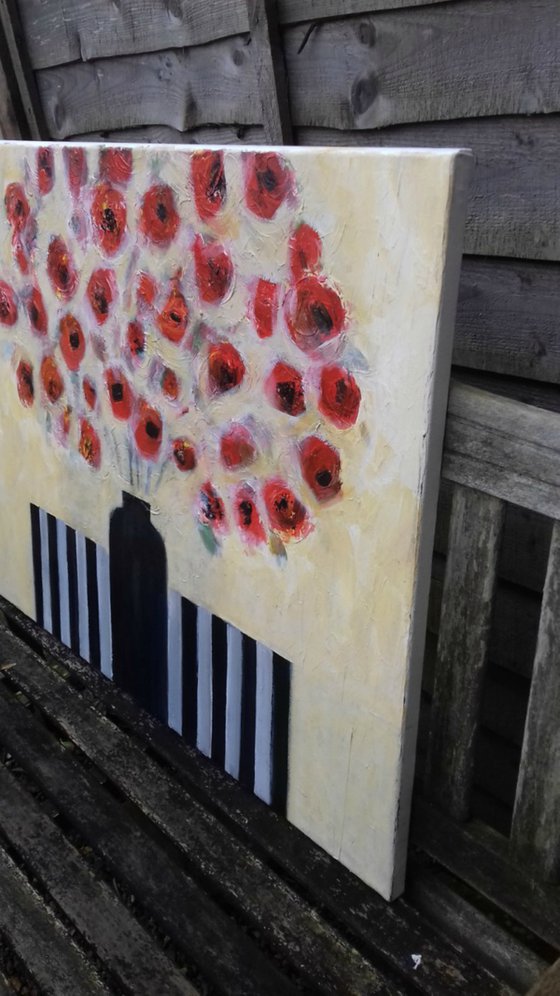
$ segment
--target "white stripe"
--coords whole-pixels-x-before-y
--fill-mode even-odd
[[[182,600],[180,594],[169,589],[168,594],[168,725],[178,733],[182,733]]]
[[[197,748],[207,756],[211,756],[212,738],[212,614],[200,607],[197,610],[197,653],[198,673],[197,696]]]
[[[41,571],[43,595],[43,625],[45,630],[52,632],[52,609],[50,579],[50,568],[48,538],[48,521],[47,514],[43,509],[39,509],[40,533],[41,559]]]
[[[273,660],[272,651],[257,642],[256,657],[256,683],[255,756],[254,793],[267,803],[272,802],[271,787],[272,716]]]
[[[112,679],[113,674],[111,621],[109,556],[107,551],[101,546],[96,546],[97,587],[98,591],[99,628],[100,646],[100,669],[105,676]]]
[[[58,563],[58,570],[60,601],[61,640],[68,648],[71,642],[70,627],[69,588],[68,570],[67,549],[67,533],[66,526],[62,520],[56,519]]]
[[[225,762],[225,770],[235,778],[239,778],[241,726],[242,660],[242,633],[234,627],[227,624],[227,669],[226,702]]]
[[[79,652],[81,657],[88,661],[90,660],[89,634],[89,624],[86,557],[85,537],[76,531],[77,574],[78,588],[79,643]]]

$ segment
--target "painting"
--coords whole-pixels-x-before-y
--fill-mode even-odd
[[[0,143],[0,501],[0,591],[45,627],[389,899],[402,891],[436,498],[450,363],[469,157],[458,151],[230,148]]]

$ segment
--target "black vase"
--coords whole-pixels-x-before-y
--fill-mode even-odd
[[[116,683],[135,698],[140,705],[163,722],[167,722],[167,583],[166,554],[163,540],[151,521],[149,504],[123,491],[123,505],[111,513],[109,542],[113,665],[113,676]]]

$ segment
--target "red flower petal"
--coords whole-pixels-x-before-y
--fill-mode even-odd
[[[13,326],[17,320],[18,314],[17,306],[13,290],[5,281],[0,280],[0,323],[7,326]]]
[[[313,272],[318,268],[321,259],[322,249],[321,239],[316,231],[307,224],[303,223],[291,234],[289,242],[289,257],[292,276],[295,280],[299,280],[308,273]]]
[[[29,407],[33,404],[34,398],[34,393],[33,370],[31,363],[24,360],[20,360],[16,372],[18,397],[23,406]]]
[[[137,293],[137,303],[140,309],[144,311],[153,305],[157,295],[157,285],[155,279],[150,275],[142,271],[138,274]]]
[[[184,296],[175,284],[171,290],[163,308],[157,317],[157,321],[160,332],[168,339],[175,343],[179,343],[184,336],[188,323],[189,311]]]
[[[13,257],[18,267],[22,273],[27,274],[29,270],[29,263],[24,245],[20,236],[15,233],[12,237],[12,247]]]
[[[209,348],[208,363],[209,382],[212,393],[224,393],[239,386],[243,379],[245,372],[245,365],[240,355],[233,345],[228,342],[221,342]]]
[[[4,201],[7,219],[14,233],[20,233],[25,227],[29,216],[30,210],[29,203],[23,187],[20,183],[12,182],[6,187]]]
[[[195,469],[196,464],[196,454],[195,449],[191,442],[185,438],[177,438],[172,441],[172,450],[174,462],[180,471],[185,472]]]
[[[106,323],[116,292],[116,285],[113,271],[108,269],[97,269],[92,273],[87,286],[87,294],[89,302],[97,322],[100,325]]]
[[[123,239],[126,228],[126,206],[122,194],[107,184],[101,184],[96,187],[93,199],[91,213],[92,217],[94,238],[96,243],[106,255],[111,256],[117,252]]]
[[[161,388],[165,397],[172,401],[177,400],[180,388],[179,381],[174,371],[170,367],[165,367],[162,373],[161,382]]]
[[[327,501],[339,494],[341,488],[340,471],[341,467],[339,454],[335,448],[318,437],[310,436],[302,442],[299,448],[300,463],[303,477],[317,499],[322,502]]]
[[[52,189],[54,182],[54,160],[52,147],[40,147],[37,152],[37,177],[39,190],[42,195],[49,193]]]
[[[153,185],[145,194],[142,203],[140,218],[140,229],[147,239],[157,245],[165,247],[169,245],[177,233],[180,221],[176,208],[174,195],[172,189],[164,184]]]
[[[116,147],[107,147],[100,150],[99,165],[100,176],[112,183],[123,185],[128,184],[132,174],[132,150]]]
[[[201,300],[207,303],[217,303],[223,300],[231,286],[233,278],[233,267],[231,259],[226,249],[221,245],[215,242],[205,242],[201,235],[197,235],[193,247],[195,266],[196,280]]]
[[[248,429],[243,424],[233,424],[223,434],[220,441],[220,454],[224,466],[229,469],[235,469],[246,466],[255,460],[257,453],[254,440]]]
[[[131,415],[133,403],[133,398],[132,391],[128,382],[122,373],[117,369],[113,368],[105,371],[105,381],[113,415],[120,420],[127,420]]]
[[[219,531],[223,531],[227,525],[224,505],[222,500],[210,481],[206,481],[201,488],[199,498],[199,519],[204,525],[208,525],[214,530]]]
[[[47,256],[47,270],[50,281],[57,296],[65,300],[71,299],[77,288],[79,278],[70,253],[63,239],[56,236],[50,240]]]
[[[76,371],[79,367],[85,354],[86,343],[84,334],[81,326],[77,319],[71,314],[66,314],[60,321],[60,346],[63,357],[69,370]]]
[[[75,200],[79,195],[82,188],[86,183],[87,179],[87,160],[84,148],[64,146],[63,152],[70,191]]]
[[[303,538],[311,529],[306,508],[288,486],[280,479],[272,479],[265,483],[263,490],[263,495],[269,521],[271,528],[287,538]]]
[[[64,383],[56,362],[53,356],[46,356],[41,363],[40,376],[43,388],[47,398],[50,402],[54,403],[59,400],[64,390]]]
[[[342,429],[347,428],[355,424],[358,414],[361,398],[361,392],[353,376],[349,371],[338,366],[325,366],[321,373],[319,408],[322,414],[327,418],[337,427]]]
[[[98,434],[88,420],[82,419],[80,423],[80,431],[79,452],[85,461],[92,467],[96,469],[99,468],[101,460],[101,446]]]
[[[149,406],[146,402],[142,402],[140,409],[140,417],[134,433],[136,444],[140,453],[148,459],[155,459],[158,455],[161,447],[162,439],[162,421],[161,417],[155,408]]]
[[[33,331],[42,336],[47,334],[48,328],[48,320],[46,310],[41,292],[38,287],[34,287],[31,291],[27,300],[26,305],[29,320]]]
[[[234,502],[235,519],[243,539],[252,544],[258,544],[265,541],[266,535],[256,504],[256,498],[255,493],[249,485],[243,484],[237,489]]]
[[[95,408],[97,400],[97,390],[90,378],[86,377],[83,381],[82,388],[85,401],[89,408],[93,410]]]
[[[284,301],[284,311],[290,335],[296,345],[304,352],[312,352],[326,342],[336,337],[342,332],[346,318],[345,310],[338,293],[321,279],[312,274],[299,280],[297,284],[289,290]]]
[[[135,359],[143,356],[145,349],[146,343],[144,330],[138,321],[132,321],[128,323],[127,332],[127,344],[129,352]]]
[[[245,195],[248,208],[257,216],[264,219],[272,219],[283,202],[294,194],[295,186],[292,170],[288,163],[275,153],[269,152],[247,154],[245,158]]]
[[[255,291],[253,307],[254,320],[257,334],[260,338],[268,338],[273,334],[277,318],[278,310],[278,285],[262,278],[258,280]]]
[[[204,221],[210,220],[220,209],[225,201],[226,193],[226,184],[222,151],[196,151],[192,156],[191,163],[191,174],[193,185],[195,203],[199,217]]]
[[[277,409],[291,416],[298,416],[306,410],[302,379],[302,376],[298,370],[287,364],[278,361],[267,378],[265,384],[265,392],[271,404]]]

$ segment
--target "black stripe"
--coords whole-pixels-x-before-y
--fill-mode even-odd
[[[272,776],[271,805],[280,815],[285,815],[287,802],[288,776],[288,755],[291,663],[274,653],[273,658],[272,722]]]
[[[212,749],[211,756],[213,760],[223,768],[225,764],[225,733],[226,711],[227,659],[227,627],[225,622],[214,615],[212,621]]]
[[[76,538],[75,531],[70,527],[66,525],[67,557],[69,602],[70,645],[73,652],[79,654],[79,614],[78,591]]]
[[[43,591],[42,582],[41,557],[41,546],[40,529],[39,510],[36,505],[30,504],[31,527],[32,549],[35,600],[35,618],[39,626],[44,627]]]
[[[197,736],[197,695],[198,673],[197,650],[197,606],[183,597],[181,601],[182,625],[182,735],[191,746],[196,746]]]
[[[48,549],[49,551],[49,572],[51,599],[52,625],[52,633],[59,640],[61,633],[60,618],[60,596],[58,562],[57,533],[56,518],[50,514],[47,514]]]
[[[90,664],[100,669],[100,648],[99,625],[98,590],[97,578],[96,545],[91,539],[85,538],[88,604]]]
[[[243,786],[252,791],[254,787],[255,733],[256,709],[256,642],[243,633],[242,640],[242,691],[240,761],[239,780]]]

